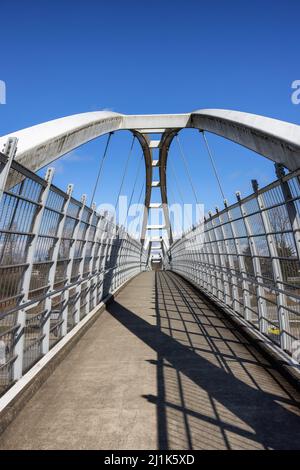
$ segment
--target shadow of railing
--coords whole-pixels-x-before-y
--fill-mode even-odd
[[[176,275],[164,272],[156,272],[155,311],[157,319],[157,326],[152,325],[115,301],[107,306],[108,312],[129,330],[157,353],[157,361],[150,361],[157,368],[157,396],[145,395],[147,400],[157,406],[158,445],[159,449],[199,449],[203,448],[228,449],[236,448],[243,449],[255,448],[270,449],[300,449],[300,424],[299,395],[261,355],[257,350],[244,339],[220,313]]]

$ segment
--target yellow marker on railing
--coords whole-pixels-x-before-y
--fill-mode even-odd
[[[268,333],[276,335],[280,335],[280,329],[277,327],[273,326],[268,328]]]

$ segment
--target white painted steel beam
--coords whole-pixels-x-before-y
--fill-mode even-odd
[[[105,111],[96,111],[69,116],[53,120],[11,133],[0,138],[0,147],[4,144],[8,137],[17,137],[19,141],[16,159],[25,166],[34,171],[39,169],[68,152],[90,140],[109,132],[123,129],[144,131],[148,129],[153,132],[159,129],[174,129],[193,128],[208,131],[229,139],[287,167],[292,170],[300,167],[300,125],[253,114],[230,110],[216,109],[201,109],[191,113],[183,114],[149,115],[126,115]]]
[[[161,140],[151,140],[149,143],[149,147],[153,149],[159,148]]]
[[[130,130],[138,137],[145,156],[146,176],[145,208],[141,239],[144,240],[152,187],[161,187],[161,193],[164,210],[164,216],[168,231],[169,242],[172,243],[172,235],[167,205],[166,166],[169,147],[176,133],[184,128],[193,128],[214,133],[248,148],[292,170],[300,168],[300,126],[295,124],[253,114],[230,110],[216,109],[201,109],[190,113],[180,114],[148,115],[126,115],[105,111],[97,111],[69,116],[33,126],[7,135],[0,138],[0,146],[6,142],[8,137],[16,137],[19,141],[16,160],[29,169],[36,171],[79,146],[104,134],[120,130]],[[158,165],[151,162],[151,151],[159,146],[160,150],[159,166],[160,170],[160,179],[159,183],[151,181],[152,167]],[[160,141],[148,141],[147,133],[161,133],[165,130]]]

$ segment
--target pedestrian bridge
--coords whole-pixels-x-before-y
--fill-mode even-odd
[[[265,117],[224,110],[200,110],[185,115],[129,116],[106,112],[89,113],[63,118],[16,132],[0,139],[3,149],[0,157],[0,409],[0,449],[29,449],[296,449],[300,449],[299,370],[300,348],[300,126]],[[166,167],[171,143],[186,126],[202,133],[208,154],[213,157],[205,133],[212,132],[253,150],[275,163],[277,179],[262,189],[253,181],[253,193],[245,198],[238,194],[236,202],[209,214],[178,239],[174,238],[168,210]],[[107,142],[98,174],[99,179],[112,132],[129,130],[140,144],[144,157],[146,173],[144,216],[139,241],[106,214],[98,214],[94,204],[88,205],[85,195],[79,202],[72,195],[72,184],[65,192],[53,184],[53,170],[48,168],[45,179],[35,174],[38,170],[76,147],[107,133]],[[149,209],[163,209],[165,224],[158,228],[164,235],[154,239],[149,234],[153,229],[147,222]],[[160,252],[161,269],[152,270],[151,255]],[[160,187],[161,200],[153,203],[150,194],[154,186]],[[153,170],[157,166],[160,180],[153,181]],[[151,141],[151,134],[160,138]]]

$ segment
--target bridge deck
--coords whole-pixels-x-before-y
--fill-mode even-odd
[[[229,449],[300,448],[300,395],[232,326],[218,311],[181,279],[172,273],[160,272],[146,272],[133,279],[76,345],[0,438],[0,449],[60,448],[149,449]]]

